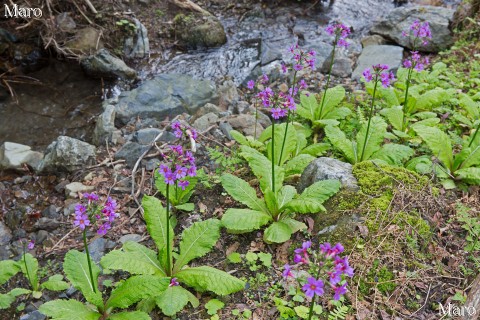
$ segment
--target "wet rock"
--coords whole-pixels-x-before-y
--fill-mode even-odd
[[[384,20],[375,25],[369,32],[380,35],[395,42],[400,45],[413,50],[413,39],[410,37],[402,37],[402,31],[408,31],[412,23],[417,19],[421,22],[428,21],[432,34],[432,39],[428,39],[428,44],[419,48],[423,52],[437,52],[449,48],[453,43],[453,34],[450,29],[450,25],[453,20],[455,10],[442,7],[426,6],[416,6],[412,7],[400,7],[393,10],[390,13]]]
[[[139,242],[142,240],[142,236],[137,234],[127,234],[123,236],[118,240],[118,241],[123,244],[128,241]]]
[[[247,114],[243,114],[227,119],[228,122],[233,128],[242,132],[246,135],[253,136],[255,133],[255,116]],[[263,126],[259,123],[257,123],[256,133],[258,137],[263,130]]]
[[[78,193],[81,193],[93,191],[95,188],[92,186],[87,186],[79,182],[72,182],[65,186],[65,194],[67,197],[76,198],[78,197]]]
[[[0,246],[7,245],[5,244],[9,243],[12,238],[12,234],[10,229],[2,222],[0,220]]]
[[[364,48],[365,47],[373,45],[383,45],[387,44],[387,40],[381,36],[379,35],[370,35],[365,37],[361,39],[361,43]]]
[[[50,205],[42,211],[42,216],[45,217],[49,218],[54,219],[58,218],[60,215],[57,211],[57,209],[55,205]]]
[[[36,169],[43,158],[43,154],[39,152],[33,151],[32,152],[31,147],[25,145],[9,142],[4,142],[0,147],[0,169],[22,169],[22,164],[26,164]]]
[[[131,59],[134,58],[143,58],[149,55],[150,50],[149,43],[148,33],[146,28],[137,18],[132,18],[133,21],[136,27],[134,37],[130,37],[125,40],[124,49],[124,53],[126,57]]]
[[[55,219],[45,218],[43,217],[34,223],[32,231],[44,230],[48,231],[52,231],[56,229],[60,226],[60,222]]]
[[[21,316],[20,319],[21,320],[42,320],[46,319],[46,316],[41,313],[37,310],[33,311]]]
[[[76,24],[74,20],[71,18],[67,12],[63,12],[58,15],[55,18],[56,27],[60,30],[64,32],[72,32],[76,28]]]
[[[90,54],[97,51],[99,48],[103,48],[103,43],[101,39],[101,35],[100,31],[92,27],[87,27],[82,29],[78,29],[75,34],[75,37],[70,41],[66,43],[65,48],[67,50],[69,50],[76,54]]]
[[[359,189],[356,178],[352,175],[352,165],[348,163],[345,163],[335,159],[326,157],[321,157],[314,160],[307,166],[302,174],[297,188],[300,193],[309,186],[318,181],[333,179],[341,180],[340,181],[343,187],[349,190],[355,191]]]
[[[165,134],[165,131],[157,128],[146,128],[136,131],[133,138],[133,140],[143,145],[148,145],[153,142],[153,141],[160,133],[164,132],[160,137],[158,140],[163,141],[162,138]]]
[[[135,70],[127,66],[124,61],[112,55],[107,49],[101,49],[94,54],[87,57],[81,59],[80,62],[82,68],[85,73],[89,76],[95,77],[110,78],[114,79],[119,78],[129,80],[135,79],[137,75]]]
[[[227,122],[220,122],[219,127],[219,128],[225,137],[229,140],[233,140],[232,136],[230,135],[230,131],[233,130],[232,126]]]
[[[218,103],[218,98],[215,85],[212,81],[195,79],[188,75],[174,74],[162,74],[150,80],[145,81],[141,86],[131,91],[122,93],[116,106],[116,121],[123,125],[127,123],[130,119],[138,117],[143,118],[152,118],[161,121],[168,117],[171,119],[177,115],[186,112],[192,115],[196,113],[198,109],[208,103]]]
[[[196,15],[198,16],[190,15],[188,16],[180,14],[175,17],[175,28],[176,26],[175,34],[181,45],[182,45],[188,48],[207,48],[220,46],[226,43],[227,39],[223,26],[216,17],[209,15]]]
[[[332,75],[344,78],[350,76],[352,73],[352,62],[345,54],[343,50],[337,49],[335,54],[335,58],[332,70],[331,69]],[[331,59],[331,53],[324,62],[321,68],[321,71],[326,74],[329,72]]]
[[[93,142],[98,146],[103,144],[107,141],[112,143],[112,134],[116,129],[114,124],[115,120],[115,107],[110,104],[106,104],[102,113],[97,119],[93,134]]]
[[[386,45],[372,45],[364,48],[362,52],[357,61],[357,65],[352,75],[352,79],[356,80],[358,81],[361,77],[364,70],[373,66],[371,65],[381,64],[385,64],[389,66],[389,70],[396,71],[401,65],[403,57],[403,48],[398,46]]]
[[[212,113],[208,113],[195,120],[192,126],[196,129],[201,132],[204,131],[212,125],[218,120],[218,116],[216,114]]]
[[[86,166],[94,164],[96,159],[95,158],[96,149],[94,146],[80,140],[65,136],[59,136],[56,141],[52,142],[46,149],[45,156],[39,166],[39,172],[50,172],[65,171],[70,172],[81,169]]]
[[[128,167],[133,168],[136,162],[140,157],[149,147],[135,142],[127,142],[124,146],[115,153],[114,158],[115,160],[124,159]]]

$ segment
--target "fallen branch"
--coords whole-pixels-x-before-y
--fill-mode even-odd
[[[183,9],[185,9],[198,12],[203,14],[206,15],[211,16],[212,14],[193,2],[189,0],[169,0],[169,2]]]

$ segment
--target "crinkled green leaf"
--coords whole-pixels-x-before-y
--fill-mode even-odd
[[[205,305],[206,310],[207,308],[207,312],[209,315],[213,315],[217,314],[218,310],[222,309],[223,308],[225,304],[221,301],[217,299],[210,299]]]
[[[435,107],[440,105],[444,102],[448,101],[451,97],[451,94],[447,90],[440,88],[434,88],[436,89],[429,90],[417,98],[417,102],[414,106],[414,110],[418,110],[423,111],[430,110]]]
[[[419,136],[423,139],[435,157],[436,157],[451,171],[453,167],[453,155],[451,145],[451,141],[448,135],[439,129],[434,127],[420,126],[415,126],[414,129]]]
[[[142,311],[124,311],[126,312],[122,312],[110,315],[107,319],[108,320],[151,320],[150,316],[146,313]]]
[[[183,204],[175,206],[176,209],[178,210],[190,212],[194,210],[194,203],[187,203]]]
[[[166,275],[163,269],[160,265],[154,251],[149,249],[142,245],[128,240],[123,246],[122,250],[114,250],[105,255],[101,260],[101,265],[105,268],[113,270],[121,270],[126,271],[132,274],[151,274]]]
[[[38,260],[29,253],[26,253],[21,259],[18,263],[20,267],[22,272],[29,282],[32,287],[34,291],[37,291],[39,286],[38,275]],[[28,268],[28,272],[27,274],[26,265]]]
[[[296,149],[296,131],[294,127],[289,125],[287,130],[287,123],[282,123],[275,126],[275,137],[274,156],[273,156],[275,164],[280,165],[284,164],[286,160],[292,156]],[[266,144],[268,159],[272,160],[272,153],[271,140]],[[282,144],[284,147],[281,160],[280,161],[280,156],[282,148]],[[283,145],[284,137],[285,136],[285,142]],[[284,132],[288,132],[287,133],[286,137]]]
[[[286,206],[290,209],[295,212],[302,213],[313,213],[321,211],[326,211],[322,204],[326,200],[336,193],[340,189],[341,185],[338,180],[324,180],[316,182],[304,190],[302,194],[288,203]]]
[[[152,275],[140,275],[138,276],[132,276],[118,285],[111,293],[106,305],[107,308],[127,308],[140,300],[154,296],[167,289],[170,283],[170,278],[166,277],[160,277]]]
[[[174,266],[173,273],[178,271],[192,260],[196,258],[204,256],[206,253],[210,252],[220,236],[221,221],[214,219],[209,219],[204,221],[196,222],[182,233],[182,239],[179,246],[180,252]]]
[[[400,106],[396,105],[389,108],[382,109],[379,113],[386,117],[388,121],[392,126],[393,128],[397,130],[402,131],[403,127],[404,115],[402,106]]]
[[[298,231],[304,230],[307,229],[307,226],[302,222],[296,220],[292,218],[284,218],[286,219],[282,219],[282,222],[288,225],[292,231],[292,234]]]
[[[70,286],[67,282],[63,281],[63,276],[58,274],[52,276],[46,281],[41,284],[41,288],[42,288],[53,291],[62,291],[68,289]]]
[[[189,301],[196,308],[199,304],[198,299],[191,293],[187,290],[179,286],[171,286],[157,296],[156,301],[157,304],[164,314],[168,316],[172,316],[183,309]]]
[[[300,154],[307,154],[312,156],[317,157],[321,155],[331,147],[330,144],[326,143],[316,143],[311,145],[310,145],[301,150]]]
[[[154,241],[159,251],[161,253],[163,248],[167,248],[167,224],[166,209],[162,205],[161,201],[154,197],[145,195],[142,200],[142,206],[144,210],[144,218],[146,222],[148,232]],[[169,248],[173,248],[173,236],[174,234],[172,225],[171,223],[169,228],[170,234]]]
[[[0,310],[9,308],[11,305],[15,300],[17,296],[31,293],[31,290],[26,289],[22,288],[14,288],[9,292],[5,294],[0,294]]]
[[[301,174],[306,167],[307,167],[309,163],[315,159],[315,157],[309,154],[300,154],[289,161],[284,165],[285,173],[286,177],[296,174]]]
[[[250,186],[247,182],[237,177],[230,174],[224,174],[221,178],[221,183],[225,190],[237,201],[247,206],[253,210],[259,211],[268,212],[266,206],[265,202],[257,197],[255,189]]]
[[[69,250],[65,256],[63,267],[67,278],[72,284],[76,288],[81,291],[87,301],[100,308],[103,307],[103,301],[101,293],[98,288],[98,276],[100,272],[100,268],[92,261],[91,265],[93,277],[93,284],[90,276],[86,254],[80,252],[76,250]]]
[[[43,314],[49,317],[53,320],[96,320],[100,318],[101,314],[90,309],[82,303],[76,300],[70,299],[72,300],[55,300],[47,302],[39,307],[39,311]]]
[[[326,115],[332,111],[345,97],[345,91],[344,87],[339,85],[332,88],[326,89],[326,96],[324,101],[323,110],[320,110],[321,106],[322,96],[319,97],[318,107],[315,111],[315,120],[324,119]]]
[[[234,233],[244,233],[253,231],[258,229],[271,221],[272,219],[271,215],[264,212],[247,209],[229,208],[223,215],[221,220],[223,225],[229,232]]]
[[[277,200],[277,205],[280,211],[282,211],[285,205],[291,201],[297,194],[297,192],[295,188],[294,187],[289,185],[285,185],[279,190],[276,198]]]
[[[282,243],[290,239],[290,238],[292,234],[292,230],[289,225],[281,221],[277,222],[273,222],[268,228],[267,227],[264,233],[264,240],[268,243]]]
[[[218,295],[227,295],[244,289],[245,283],[241,280],[223,271],[207,266],[202,266],[200,267],[186,268],[179,271],[176,275],[179,281],[193,288],[198,291],[210,291]]]
[[[349,115],[351,114],[351,110],[349,108],[345,107],[337,107],[339,108],[335,108],[329,112],[325,115],[325,119],[333,119],[340,120],[345,118]]]
[[[311,121],[317,120],[316,114],[317,112],[317,108],[319,108],[317,100],[315,95],[312,94],[308,95],[303,94],[300,96],[300,100],[301,104],[297,106],[297,111],[296,109],[297,114],[301,116],[301,117]]]
[[[368,122],[363,123],[362,127],[358,133],[356,138],[359,161],[364,161],[369,159],[375,152],[379,150],[384,138],[386,131],[387,125],[383,119],[379,117],[375,116],[371,118],[370,128],[367,137],[367,132]],[[363,147],[365,142],[365,148]]]
[[[395,165],[400,166],[414,154],[414,150],[407,146],[396,144],[391,143],[381,146],[383,147],[370,158],[374,159],[378,159],[383,160],[387,163],[391,165]]]
[[[270,189],[266,189],[264,193],[264,199],[270,214],[275,217],[279,212],[278,210],[276,194]]]
[[[385,88],[378,86],[377,89],[377,91],[382,98],[387,102],[388,106],[393,107],[391,106],[396,106],[400,105],[400,103],[395,92],[395,89],[391,87],[387,88]]]
[[[2,260],[4,261],[0,261],[0,285],[2,285],[6,282],[12,277],[18,273],[21,269],[17,262],[12,260]]]
[[[432,172],[433,168],[433,164],[429,157],[427,156],[419,156],[421,157],[416,157],[410,160],[405,164],[405,168],[412,171],[422,174],[429,174]]]
[[[474,185],[480,185],[480,168],[476,167],[468,167],[470,168],[461,169],[456,171],[456,174],[458,178],[462,179],[463,182]]]
[[[253,172],[258,179],[259,180],[262,191],[264,191],[268,188],[278,190],[282,186],[284,178],[284,169],[280,167],[275,164],[275,188],[273,188],[272,174],[272,170],[271,161],[259,152],[256,150],[242,145],[241,150],[241,154],[247,161]]]
[[[340,128],[332,126],[326,126],[325,129],[325,133],[332,145],[343,153],[347,161],[351,163],[357,163],[357,149],[353,142],[347,139],[344,133]]]
[[[464,158],[459,165],[459,168],[464,168],[462,169],[468,168],[474,166],[479,166],[480,164],[480,145],[479,145],[474,146],[473,144],[471,148],[467,147],[463,149],[462,149],[461,153],[465,153],[465,157]],[[456,158],[459,157],[458,153],[455,157],[455,161],[457,160]],[[453,165],[456,167],[458,166]]]
[[[460,93],[460,97],[459,102],[460,106],[466,110],[469,116],[473,119],[479,119],[480,115],[480,104],[474,101],[471,97],[466,94],[462,93]]]

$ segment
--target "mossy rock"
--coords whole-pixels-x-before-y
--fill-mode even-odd
[[[187,48],[195,49],[200,48],[218,47],[226,43],[227,39],[223,26],[218,19],[213,16],[205,15],[187,15],[179,14],[174,18],[175,26],[175,34],[181,45]]]

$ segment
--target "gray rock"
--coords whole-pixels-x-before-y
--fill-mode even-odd
[[[262,127],[266,128],[272,124],[270,117],[266,114],[261,111],[258,111],[257,115],[258,119],[258,121],[262,126]]]
[[[255,133],[255,115],[243,114],[241,115],[235,116],[231,118],[227,119],[228,122],[233,128],[242,132],[246,135],[253,136]],[[257,138],[263,130],[264,129],[262,125],[258,122],[257,125],[256,132]]]
[[[175,19],[176,35],[181,45],[190,48],[202,48],[217,47],[226,43],[227,39],[223,26],[216,17],[209,15],[198,16],[193,18],[185,15],[178,15]]]
[[[97,238],[88,245],[89,252],[91,257],[94,262],[98,264],[103,256],[104,256],[107,244],[107,240],[103,238]]]
[[[150,50],[149,43],[148,33],[146,28],[137,18],[132,18],[135,24],[136,28],[134,37],[130,37],[125,40],[124,51],[125,56],[130,59],[135,58],[143,58],[149,55]]]
[[[115,118],[115,106],[108,104],[103,105],[104,110],[102,113],[97,119],[93,134],[93,141],[97,146],[102,145],[107,141],[112,143],[112,134],[116,129],[114,124]]]
[[[363,47],[365,47],[373,45],[383,45],[387,44],[387,40],[381,36],[379,35],[370,35],[361,39],[361,43]]]
[[[13,255],[13,253],[9,245],[0,245],[0,261],[6,260],[10,259]]]
[[[297,188],[299,192],[303,192],[304,189],[316,182],[331,179],[339,179],[343,187],[349,190],[355,191],[359,189],[356,178],[352,174],[352,164],[342,162],[333,158],[321,157],[314,160],[307,166],[302,174]]]
[[[352,63],[351,59],[346,56],[343,50],[337,48],[335,56],[333,67],[331,71],[332,75],[344,78],[349,77],[352,73]],[[331,60],[331,53],[324,62],[321,67],[321,71],[326,74],[329,72]]]
[[[59,193],[63,193],[65,189],[65,186],[69,184],[71,182],[67,180],[63,180],[54,187],[55,191]]]
[[[27,208],[19,208],[11,210],[8,210],[4,216],[4,221],[7,226],[12,230],[14,230],[18,229],[21,224],[22,224],[26,217]]]
[[[122,93],[116,106],[116,120],[121,124],[125,124],[131,119],[136,117],[145,118],[153,118],[161,121],[168,117],[171,119],[184,112],[194,115],[199,108],[207,103],[218,103],[218,97],[216,93],[216,88],[213,82],[208,80],[197,80],[187,75],[175,74],[162,74],[150,80],[145,81],[141,86],[131,91]]]
[[[72,39],[65,44],[65,49],[71,51],[76,54],[82,55],[83,54],[90,54],[96,51],[100,48],[103,48],[103,42],[101,39],[101,35],[100,31],[92,27],[87,27],[80,29],[76,30],[75,35]]]
[[[39,230],[36,235],[35,240],[35,244],[38,245],[36,244],[40,245],[48,238],[49,234],[46,230]]]
[[[9,243],[12,238],[12,234],[10,229],[1,221],[0,222],[0,246],[7,245],[5,244]]]
[[[72,182],[65,186],[65,195],[68,197],[74,198],[78,197],[78,193],[82,193],[92,191],[96,188],[93,186],[87,186],[79,182]]]
[[[42,216],[45,217],[52,219],[55,219],[59,217],[60,215],[57,211],[57,209],[55,205],[50,205],[42,211]]]
[[[208,113],[195,120],[192,126],[196,129],[201,132],[204,131],[208,128],[218,120],[218,116],[216,114],[212,113]]]
[[[244,101],[238,101],[235,105],[234,103],[233,114],[241,114],[246,113],[249,111],[250,105],[248,102]]]
[[[60,222],[55,219],[51,219],[43,217],[38,220],[37,220],[33,226],[33,230],[36,231],[41,230],[52,231],[56,229],[60,226]]]
[[[428,21],[432,34],[432,39],[428,39],[428,45],[417,48],[419,51],[430,52],[437,52],[449,48],[453,43],[453,34],[450,28],[450,24],[453,20],[455,10],[442,7],[426,6],[415,6],[411,7],[400,7],[393,10],[390,13],[385,19],[374,26],[369,32],[380,35],[395,42],[400,45],[413,50],[413,37],[402,37],[402,31],[409,31],[409,28],[416,19],[421,22]]]
[[[149,160],[145,163],[145,168],[147,171],[151,171],[156,169],[160,167],[159,166],[161,162],[159,159],[154,158]]]
[[[135,132],[133,139],[137,142],[143,145],[148,145],[153,142],[153,141],[160,133],[164,132],[160,137],[161,138],[158,139],[163,141],[162,138],[165,134],[165,133],[164,130],[159,129],[155,128],[145,128],[139,130]]]
[[[208,103],[203,106],[204,107],[199,108],[195,115],[196,118],[198,118],[208,113],[214,113],[215,115],[219,115],[222,111],[219,107],[214,104],[210,103]]]
[[[137,242],[137,243],[141,241],[142,237],[141,235],[135,234],[127,234],[123,236],[118,240],[118,241],[123,244],[128,241],[130,241]]]
[[[81,59],[80,64],[84,72],[89,76],[95,77],[112,78],[114,79],[119,78],[130,80],[135,79],[137,75],[135,70],[127,66],[124,61],[112,55],[107,49],[101,49],[94,54]]]
[[[390,70],[395,72],[401,65],[403,57],[403,48],[398,46],[386,45],[372,45],[364,48],[362,52],[357,61],[357,65],[355,69],[352,74],[352,79],[356,80],[358,81],[361,77],[364,70],[372,67],[372,65],[380,64],[384,64],[388,65]]]
[[[46,319],[46,316],[41,313],[37,310],[33,311],[21,316],[20,319],[21,320],[42,320]]]
[[[236,86],[234,82],[230,80],[226,80],[221,86],[220,85],[218,90],[220,98],[219,99],[219,105],[221,109],[226,110],[231,104],[236,103],[239,99],[239,94]]]
[[[115,160],[124,159],[128,167],[133,168],[136,162],[140,157],[149,147],[135,142],[127,142],[121,149],[116,152],[114,156]]]
[[[53,142],[47,147],[44,158],[39,165],[39,172],[50,172],[65,171],[70,172],[81,169],[86,166],[91,165],[96,162],[96,149],[94,146],[80,140],[65,136],[59,136],[56,141]]]
[[[261,65],[263,66],[268,64],[274,61],[283,59],[282,58],[282,52],[272,44],[267,41],[262,41],[261,46],[261,51],[260,55]]]
[[[232,126],[227,122],[220,122],[219,127],[224,136],[229,140],[233,140],[232,136],[230,135],[230,131],[233,130]]]
[[[27,236],[27,234],[25,230],[21,228],[18,228],[13,231],[13,239],[16,240],[17,240],[28,237]]]
[[[2,191],[6,190],[6,189],[5,185],[1,182],[0,183],[0,191]]]
[[[27,164],[36,169],[43,158],[43,154],[39,152],[33,151],[32,152],[31,147],[24,145],[10,142],[6,142],[0,146],[0,169],[21,169],[23,164]]]

